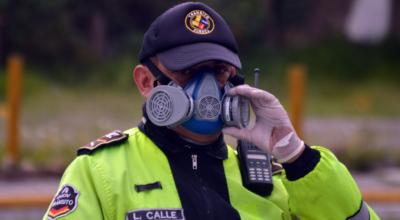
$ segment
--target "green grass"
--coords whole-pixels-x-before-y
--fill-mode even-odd
[[[94,66],[62,66],[40,67],[28,63],[25,67],[23,83],[23,94],[21,114],[22,139],[21,146],[23,153],[23,159],[39,167],[46,167],[55,164],[68,164],[75,156],[74,152],[79,147],[107,132],[117,129],[123,130],[137,125],[141,115],[142,100],[132,80],[132,71],[137,59],[131,55],[120,55]],[[269,91],[277,96],[289,111],[287,68],[294,63],[302,63],[307,67],[306,93],[304,107],[305,117],[319,116],[324,117],[374,117],[395,118],[400,116],[400,96],[398,55],[394,52],[399,48],[396,43],[373,47],[362,47],[334,41],[328,44],[319,43],[301,48],[293,48],[280,51],[261,46],[250,51],[243,51],[242,56],[243,68],[242,73],[247,77],[247,83],[252,84],[253,79],[252,70],[256,67],[261,67],[261,88]],[[0,90],[6,91],[6,76],[3,66],[0,70]],[[355,158],[343,156],[345,161],[361,160],[365,157]],[[5,92],[0,92],[0,103],[5,102]],[[0,162],[4,154],[1,146],[0,151]],[[344,156],[351,153],[344,151]],[[380,155],[372,151],[372,155]],[[0,128],[1,133],[5,128]]]
[[[388,117],[400,117],[400,102],[396,101],[400,95],[400,87],[388,83],[370,82],[366,82],[358,84],[341,83],[339,82],[335,83],[322,82],[308,87],[306,98],[306,114],[316,116],[316,115],[325,116],[352,116],[356,117],[365,116]]]
[[[75,157],[75,152],[77,148],[102,135],[115,129],[123,130],[136,126],[141,116],[142,99],[134,86],[130,87],[99,86],[89,85],[67,87],[46,81],[37,83],[45,86],[30,92],[24,95],[21,114],[22,142],[21,140],[22,157],[24,161],[39,168],[64,167]],[[399,117],[400,107],[397,99],[400,93],[400,88],[377,83],[366,83],[355,86],[334,84],[309,85],[306,99],[305,112],[306,116],[318,116],[331,117],[335,116],[352,117],[369,116],[378,117]],[[372,160],[368,155],[370,150],[360,151],[356,148],[357,153],[345,151],[339,152],[339,157],[352,167],[362,169],[369,166],[367,162]],[[372,150],[371,156],[378,159],[392,156],[390,160],[400,161],[400,157],[395,157],[389,153],[379,154]],[[288,105],[287,92],[282,91],[278,96],[286,107]],[[234,140],[229,139],[228,143],[235,144]],[[3,158],[3,153],[0,149],[0,158]],[[281,90],[287,90],[285,85]],[[340,88],[340,90],[335,91],[334,88]]]

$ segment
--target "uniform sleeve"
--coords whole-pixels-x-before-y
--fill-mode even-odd
[[[286,176],[283,181],[289,195],[289,207],[292,213],[300,219],[313,220],[337,219],[338,220],[375,220],[380,219],[375,213],[362,199],[360,191],[348,170],[330,151],[322,147],[306,147],[305,151],[298,160],[292,164],[284,165]]]
[[[94,162],[93,162],[91,157],[86,154],[75,159],[69,166],[64,173],[60,183],[59,188],[50,205],[43,219],[50,220],[58,219],[63,220],[71,220],[69,219],[79,220],[96,219],[100,220],[105,219],[112,219],[107,216],[107,208],[110,204],[107,204],[106,191],[102,186],[101,173],[99,173]]]

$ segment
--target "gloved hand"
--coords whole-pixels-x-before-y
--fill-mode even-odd
[[[230,135],[236,138],[250,142],[266,152],[271,154],[281,163],[287,162],[299,155],[304,150],[304,143],[297,135],[285,110],[276,97],[265,91],[246,85],[240,85],[229,90],[227,95],[240,95],[249,99],[256,117],[255,125],[251,128],[247,128],[239,129],[235,127],[227,127],[223,129],[223,133]]]

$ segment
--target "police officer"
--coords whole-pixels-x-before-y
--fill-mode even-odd
[[[248,220],[267,219],[275,220],[288,219],[342,220],[346,219],[357,220],[380,219],[363,200],[359,189],[344,165],[340,163],[330,151],[323,147],[306,145],[296,134],[284,108],[272,94],[243,84],[243,80],[237,73],[241,66],[235,39],[228,26],[221,16],[211,8],[202,3],[186,2],[170,8],[156,19],[146,32],[139,56],[140,64],[135,67],[133,77],[139,91],[146,100],[143,110],[143,119],[139,126],[123,132],[116,130],[78,149],[78,156],[69,166],[62,177],[59,189],[43,219],[115,219],[138,220],[158,219],[169,220],[244,219]],[[269,193],[261,193],[244,186],[245,170],[240,171],[238,153],[224,142],[222,132],[254,145],[275,158],[284,168],[274,163],[273,188]],[[250,102],[256,117],[255,126],[246,127],[247,121],[246,99]]]

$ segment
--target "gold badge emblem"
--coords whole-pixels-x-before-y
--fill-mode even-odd
[[[215,26],[214,21],[205,11],[201,10],[193,10],[186,15],[185,20],[185,25],[187,29],[196,34],[205,35],[211,33],[214,29]]]

